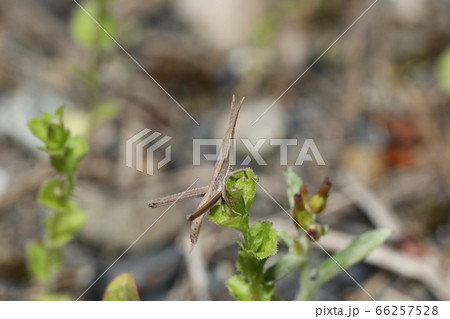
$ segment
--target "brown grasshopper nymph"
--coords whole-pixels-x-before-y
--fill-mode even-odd
[[[178,200],[190,199],[198,197],[203,197],[196,210],[186,217],[191,223],[190,239],[193,245],[197,242],[202,223],[208,212],[217,202],[221,198],[226,202],[226,189],[225,184],[230,174],[236,174],[238,171],[230,173],[231,169],[230,162],[230,151],[232,142],[234,135],[236,123],[244,98],[242,98],[236,106],[235,97],[233,94],[229,119],[228,128],[224,137],[222,147],[217,160],[211,180],[208,186],[198,188],[160,198],[155,200],[149,201],[148,205],[153,208],[168,205]]]

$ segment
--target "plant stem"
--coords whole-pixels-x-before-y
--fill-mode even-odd
[[[314,292],[312,285],[311,276],[311,270],[309,262],[311,257],[311,243],[307,237],[306,233],[299,233],[299,241],[302,246],[304,250],[304,255],[306,262],[301,265],[299,269],[300,273],[300,290],[296,297],[296,300],[301,301],[305,301],[310,300]]]
[[[301,301],[306,301],[310,300],[314,292],[311,286],[311,275],[309,263],[307,262],[300,267],[300,290],[296,298],[296,300]]]
[[[252,295],[255,301],[261,301],[261,295],[259,287],[259,282],[257,281],[253,281],[252,279],[251,285]]]
[[[69,201],[71,197],[75,187],[74,177],[73,174],[66,174],[67,181],[68,185],[66,193],[66,200]]]

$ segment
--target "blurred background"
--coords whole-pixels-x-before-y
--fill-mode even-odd
[[[75,200],[87,214],[87,221],[76,238],[64,247],[64,267],[56,280],[56,289],[76,299],[166,210],[146,207],[149,199],[185,190],[198,177],[197,187],[208,184],[214,164],[203,160],[200,166],[192,166],[192,138],[221,138],[224,134],[232,95],[246,97],[236,129],[236,138],[281,138],[298,139],[300,145],[289,147],[288,164],[293,166],[303,141],[313,138],[326,164],[321,166],[310,160],[295,168],[313,193],[327,175],[333,183],[331,194],[321,221],[330,226],[330,233],[321,239],[321,245],[330,253],[345,247],[353,237],[373,228],[392,228],[392,238],[364,262],[350,268],[349,273],[377,300],[450,300],[450,153],[450,1],[400,0],[380,0],[341,38],[329,48],[373,1],[339,0],[220,1],[202,0],[167,1],[157,0],[82,0],[78,1],[119,44],[114,43],[73,0],[1,0],[0,11],[0,300],[29,300],[43,288],[27,274],[26,242],[43,236],[42,221],[48,210],[36,203],[40,184],[54,175],[46,154],[36,148],[42,145],[28,130],[27,121],[65,105],[65,122],[73,134],[86,137],[90,150],[79,165]],[[185,218],[199,203],[195,200],[174,204],[82,297],[86,300],[100,300],[107,283],[123,272],[133,273],[142,300],[231,300],[224,282],[234,274],[238,233],[206,221],[194,251],[190,254],[189,225]],[[125,166],[125,141],[146,127],[171,137],[172,161],[151,176]],[[253,159],[249,164],[259,176],[261,184],[285,209],[289,208],[279,149],[266,142],[259,152],[268,164],[260,167]],[[370,298],[345,274],[341,274],[318,291],[313,300],[366,300]],[[253,221],[270,220],[277,229],[296,232],[288,216],[259,188],[252,210]],[[277,293],[282,300],[292,300],[298,288],[298,275],[293,273],[277,285]],[[327,256],[318,247],[313,254],[313,264],[317,264]],[[238,160],[245,158],[245,150],[238,147]],[[326,49],[330,48],[307,72],[303,73]],[[154,155],[164,159],[164,147]],[[288,91],[284,92],[301,74],[305,73]],[[287,248],[280,244],[280,254]],[[271,105],[268,111],[251,125]]]

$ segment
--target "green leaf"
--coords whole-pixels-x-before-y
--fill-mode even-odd
[[[65,107],[61,106],[55,111],[55,115],[59,121],[59,124],[62,125],[63,125],[64,109],[64,108]]]
[[[44,244],[38,242],[30,241],[27,246],[27,263],[28,269],[34,278],[41,282],[45,282],[55,273],[61,268],[62,264],[62,255],[60,250],[58,249],[46,247]]]
[[[42,205],[52,209],[59,210],[66,208],[65,194],[64,185],[62,181],[58,179],[51,179],[53,180],[46,181],[41,187],[38,197],[38,203]]]
[[[245,278],[239,275],[235,275],[227,281],[227,286],[230,293],[236,300],[243,301],[249,301],[253,300],[249,283],[245,280]]]
[[[51,151],[57,151],[63,149],[64,145],[69,137],[71,135],[70,134],[69,130],[66,130],[63,125],[59,124],[51,123],[50,122],[48,126],[47,137],[46,146],[46,150]]]
[[[246,219],[239,215],[235,213],[225,204],[221,204],[214,207],[210,210],[209,220],[215,223],[220,226],[233,228],[238,230],[242,232],[245,230],[247,223]]]
[[[246,169],[245,174],[244,172],[240,172],[229,177],[226,183],[228,201],[233,207],[233,211],[226,203],[213,207],[210,214],[209,220],[221,226],[233,228],[243,232],[248,228],[248,216],[256,191],[256,182],[254,178],[256,177],[252,170]]]
[[[67,149],[66,160],[66,166],[69,172],[74,172],[80,160],[84,157],[88,150],[88,145],[85,139],[81,137],[70,137],[66,145]]]
[[[379,229],[364,233],[353,241],[343,250],[333,255],[333,259],[329,258],[317,267],[318,276],[314,283],[314,290],[316,289],[324,283],[341,272],[343,268],[347,268],[359,262],[367,256],[372,250],[381,245],[387,240],[391,233],[391,231],[386,229]]]
[[[287,254],[278,259],[277,262],[266,270],[266,281],[271,282],[277,281],[283,278],[293,270],[299,268],[304,262],[308,262],[305,256],[301,256],[294,254]]]
[[[102,300],[105,301],[139,301],[140,299],[135,283],[133,275],[130,273],[123,273],[111,281],[107,287],[104,293]]]
[[[238,178],[234,184],[234,188],[242,190],[242,196],[244,200],[247,209],[249,210],[253,202],[256,192],[256,176],[251,169],[246,169],[245,171],[235,175]]]
[[[48,128],[49,123],[50,121],[49,119],[44,117],[45,118],[35,118],[31,120],[28,122],[28,126],[33,135],[34,135],[39,139],[45,143],[47,142]]]
[[[272,300],[274,291],[274,285],[270,283],[260,282],[262,281],[251,283],[244,278],[244,276],[239,275],[235,275],[228,280],[226,284],[230,294],[237,300],[242,301],[268,301]]]
[[[272,224],[269,222],[265,222],[261,223],[255,223],[250,229],[248,242],[246,242],[246,250],[257,258],[262,259],[266,258],[276,253],[277,249],[277,235],[276,231],[272,228]]]
[[[436,74],[438,81],[438,82],[442,89],[446,91],[449,95],[450,93],[450,47],[443,52],[438,61],[436,68]]]
[[[41,118],[37,118],[33,119],[28,122],[28,126],[30,130],[34,135],[45,143],[45,150],[50,153],[58,153],[58,151],[61,151],[70,134],[70,132],[64,128],[62,121],[63,111],[63,107],[60,107],[55,113],[57,120],[58,118],[59,123],[52,123],[52,115],[45,112]]]
[[[88,49],[107,50],[114,48],[115,43],[111,38],[116,38],[118,26],[116,21],[107,8],[108,1],[88,0],[82,1],[82,6],[86,11],[79,7],[75,10],[70,23],[70,31],[75,41],[80,45]],[[98,22],[98,26],[94,20]]]
[[[240,172],[229,177],[226,183],[227,197],[229,203],[233,206],[233,210],[243,215],[248,215],[250,211],[256,191],[256,176],[251,169],[246,169],[245,172]]]
[[[240,249],[238,255],[238,259],[236,263],[236,266],[239,272],[246,278],[250,279],[254,281],[258,279],[256,278],[263,272],[263,268],[266,260],[263,260],[255,258],[254,254],[250,253],[244,249]]]
[[[86,220],[86,215],[83,211],[76,209],[75,203],[70,203],[71,210],[63,212],[55,212],[46,216],[44,223],[44,226],[49,238],[50,242],[55,245],[62,245],[67,242],[71,240],[84,224]]]
[[[292,167],[287,168],[284,173],[286,181],[288,186],[287,191],[288,198],[291,209],[295,208],[294,207],[294,195],[298,193],[303,184],[301,179],[297,173],[292,169]]]
[[[88,146],[86,140],[81,137],[71,137],[67,140],[65,149],[64,154],[51,157],[51,164],[58,172],[67,174],[68,175],[72,175],[76,170],[78,164],[88,150]]]

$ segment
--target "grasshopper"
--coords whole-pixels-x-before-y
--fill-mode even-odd
[[[228,128],[225,134],[221,150],[219,154],[211,180],[208,186],[206,186],[167,196],[154,200],[149,201],[148,206],[153,208],[171,204],[175,201],[195,198],[204,196],[203,197],[196,210],[186,217],[191,223],[190,239],[192,244],[196,244],[202,223],[208,212],[217,202],[221,198],[228,203],[226,197],[226,189],[225,184],[229,176],[243,170],[238,170],[231,173],[231,167],[229,158],[230,154],[231,145],[233,141],[236,123],[244,98],[242,98],[236,106],[235,97],[233,94],[229,119]]]

